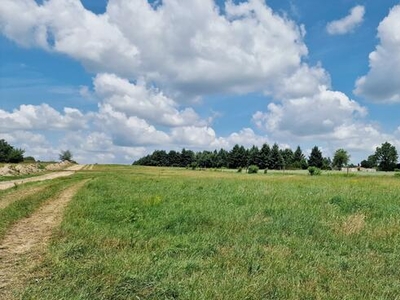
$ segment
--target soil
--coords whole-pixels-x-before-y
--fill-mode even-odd
[[[12,227],[0,243],[0,299],[14,299],[13,290],[22,286],[29,278],[32,269],[39,265],[45,255],[48,242],[55,227],[59,226],[61,222],[64,210],[69,202],[75,194],[87,181],[86,180],[66,189],[55,199],[50,199],[37,211],[29,217],[18,222]]]
[[[62,162],[50,164],[49,164],[45,166],[40,163],[24,164],[26,163],[16,164],[6,164],[2,167],[0,167],[0,176],[14,176],[30,174],[39,173],[45,171],[57,171],[62,170],[66,168],[71,165],[71,163],[67,161]]]
[[[56,172],[51,173],[40,176],[31,177],[31,178],[13,180],[2,182],[0,182],[0,190],[7,189],[12,187],[16,185],[22,184],[28,182],[44,181],[45,180],[56,179],[54,178],[69,176],[75,173],[75,171],[81,170],[81,169],[85,167],[85,165],[73,165],[69,167],[62,171]]]

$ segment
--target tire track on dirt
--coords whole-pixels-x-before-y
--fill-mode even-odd
[[[29,278],[30,270],[39,264],[46,252],[47,245],[54,228],[61,223],[64,210],[69,202],[77,192],[88,180],[84,180],[66,189],[59,194],[56,199],[50,199],[34,213],[29,217],[18,222],[11,228],[0,243],[0,300],[13,299],[13,289],[23,286],[25,281]]]
[[[41,181],[53,179],[61,177],[71,176],[72,175],[77,171],[78,171],[85,167],[85,165],[74,165],[62,171],[56,172],[55,172],[43,175],[24,179],[20,179],[3,182],[0,182],[0,190],[2,190],[10,188],[16,185],[19,185],[24,183],[31,182]]]

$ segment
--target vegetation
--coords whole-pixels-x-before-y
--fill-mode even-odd
[[[75,182],[75,180],[70,177],[62,178],[56,179],[42,183],[31,183],[20,186],[16,185],[12,189],[0,191],[0,200],[13,194],[24,194],[24,190],[27,191],[31,188],[39,186],[45,186],[46,188],[37,193],[23,197],[18,201],[11,204],[0,210],[0,239],[3,237],[8,228],[18,220],[28,216],[45,201],[55,196],[62,190]]]
[[[257,174],[259,170],[259,167],[255,165],[251,165],[250,167],[249,165],[248,172],[250,174]]]
[[[342,149],[339,149],[335,152],[332,164],[333,167],[338,169],[340,170],[349,163],[350,156],[346,150]]]
[[[304,155],[299,145],[294,153],[291,149],[279,149],[279,146],[275,143],[271,149],[268,144],[264,144],[260,149],[256,146],[247,149],[237,144],[229,152],[223,149],[211,151],[203,151],[195,153],[193,151],[184,149],[180,152],[172,150],[167,153],[165,150],[157,150],[133,163],[133,165],[173,167],[208,168],[230,168],[232,169],[247,168],[252,165],[256,166],[260,169],[307,169],[308,165]]]
[[[318,168],[314,166],[310,166],[308,169],[309,174],[312,176],[322,175],[321,174],[321,169]]]
[[[15,148],[8,143],[3,139],[1,139],[0,142],[0,163],[18,163],[23,161],[24,160],[23,155],[25,151],[21,149]]]
[[[59,157],[60,161],[67,161],[72,162],[72,158],[73,156],[70,150],[62,150],[60,154],[59,153]]]
[[[392,171],[396,168],[396,164],[398,159],[398,154],[396,148],[388,142],[384,142],[381,147],[377,147],[374,155],[375,161],[380,171]]]
[[[339,149],[335,152],[333,162],[330,157],[323,157],[321,150],[316,146],[314,146],[307,160],[299,145],[294,152],[290,148],[282,149],[275,143],[271,149],[268,144],[264,144],[260,149],[256,146],[247,149],[237,144],[229,152],[223,149],[211,151],[201,151],[196,153],[190,150],[184,149],[180,152],[172,150],[167,153],[165,150],[157,150],[150,154],[134,162],[133,165],[168,167],[205,168],[224,168],[239,169],[247,168],[251,165],[256,165],[260,169],[273,169],[277,170],[286,169],[301,169],[306,170],[309,166],[318,168],[323,170],[340,169],[349,164],[350,156],[347,151],[343,149]],[[357,165],[365,168],[378,168],[383,171],[392,171],[396,168],[400,168],[400,164],[397,163],[398,157],[396,148],[389,143],[385,142],[382,146],[377,148],[376,153],[361,162],[362,163]]]
[[[310,156],[308,160],[308,165],[311,167],[323,168],[323,158],[322,153],[317,146],[314,146],[312,149]]]
[[[41,265],[32,272],[28,285],[18,293],[20,299],[392,299],[398,297],[400,270],[400,225],[398,221],[400,182],[397,177],[361,176],[349,177],[329,175],[312,177],[301,175],[251,175],[232,172],[205,172],[177,169],[111,166],[97,166],[96,171],[81,175],[93,178],[76,196],[67,209],[61,228],[54,234],[49,251]]]

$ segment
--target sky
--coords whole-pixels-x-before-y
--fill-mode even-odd
[[[0,8],[0,137],[16,147],[25,149],[25,155],[44,161],[57,159],[61,150],[70,150],[78,163],[116,163],[129,164],[156,149],[172,150],[191,149],[195,151],[221,149],[229,150],[236,144],[247,146],[277,143],[281,148],[296,148],[299,144],[306,156],[315,145],[330,158],[339,147],[351,154],[351,162],[356,164],[370,155],[384,142],[388,141],[400,151],[400,2],[392,0],[287,0],[249,0],[245,1],[179,0],[1,0]]]

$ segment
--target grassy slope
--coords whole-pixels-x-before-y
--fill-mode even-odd
[[[358,177],[328,176],[312,177],[301,175],[252,175],[223,172],[209,172],[163,169],[119,167],[98,166],[100,171],[86,187],[81,190],[70,205],[61,228],[55,236],[48,256],[23,294],[23,299],[396,299],[400,294],[400,179],[393,177]]]

